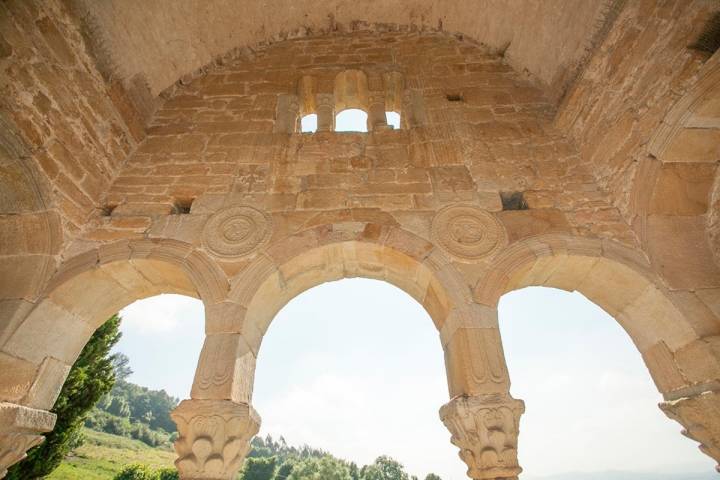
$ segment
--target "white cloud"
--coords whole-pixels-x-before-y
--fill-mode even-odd
[[[181,295],[167,294],[152,297],[137,301],[120,311],[123,324],[123,329],[134,333],[145,334],[168,333],[177,329],[181,315],[188,315],[198,316],[198,309],[200,309],[200,318],[202,318],[202,305],[199,300]]]
[[[262,434],[283,435],[290,444],[305,444],[324,449],[339,457],[365,464],[372,463],[377,456],[387,454],[403,463],[408,471],[420,478],[431,472],[439,473],[448,480],[465,478],[465,467],[457,455],[457,448],[449,443],[450,434],[440,422],[438,408],[447,401],[443,394],[445,387],[442,383],[430,384],[422,378],[387,378],[381,375],[348,375],[322,374],[257,406],[263,418]]]

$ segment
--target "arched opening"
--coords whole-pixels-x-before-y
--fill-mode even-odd
[[[696,445],[679,435],[677,425],[667,419],[656,406],[662,399],[654,385],[640,354],[625,331],[610,315],[579,293],[543,287],[527,287],[504,294],[498,308],[502,337],[512,383],[511,392],[515,398],[522,398],[527,406],[522,422],[519,456],[526,475],[531,478],[559,478],[564,475],[580,478],[613,478],[617,475],[648,477],[677,474],[700,475],[712,471],[712,459],[698,454]]]
[[[108,324],[108,319],[123,308],[137,300],[165,293],[174,293],[202,299],[212,304],[228,290],[225,278],[205,255],[180,242],[139,240],[106,244],[66,261],[55,275],[35,306],[9,337],[3,346],[0,358],[4,370],[11,374],[0,376],[1,394],[5,402],[3,406],[19,415],[32,415],[41,419],[30,426],[5,425],[13,442],[19,445],[16,455],[3,458],[7,466],[20,460],[26,450],[42,441],[40,434],[51,431],[55,422],[55,415],[50,413],[72,366],[95,331],[104,331]]]
[[[107,244],[65,262],[50,283],[40,300],[8,338],[2,348],[2,363],[14,374],[0,381],[2,399],[30,407],[49,410],[53,405],[68,371],[92,333],[111,316],[137,300],[165,293],[173,293],[202,299],[212,303],[227,290],[227,280],[205,256],[178,242],[137,241]]]
[[[717,460],[717,427],[715,423],[718,397],[714,386],[720,376],[720,360],[713,346],[717,343],[720,325],[710,305],[694,292],[669,291],[652,271],[646,258],[628,248],[612,242],[552,234],[533,237],[514,244],[495,259],[486,278],[481,279],[475,291],[476,300],[487,305],[495,305],[504,293],[530,286],[543,286],[579,292],[611,315],[626,332],[641,355],[653,381],[665,400],[659,406],[667,416],[683,425],[685,435],[700,443],[700,450]]]
[[[311,113],[313,114],[308,114],[301,117],[300,122],[300,129],[301,133],[315,133],[317,130],[317,114]]]
[[[401,118],[400,113],[392,111],[388,111],[387,113],[386,111],[386,118],[387,124],[393,128],[394,129],[400,129],[401,123]]]
[[[115,377],[114,384],[87,413],[82,431],[85,442],[74,446],[50,478],[93,478],[101,468],[105,475],[114,476],[134,464],[142,464],[152,469],[174,469],[173,463],[176,457],[173,447],[177,432],[171,413],[183,398],[189,398],[193,377],[204,336],[204,308],[201,300],[177,294],[163,294],[136,301],[119,311],[121,337],[112,349],[111,356]]]
[[[368,117],[367,113],[359,109],[352,108],[341,111],[337,114],[335,120],[335,132],[368,132],[367,121]]]
[[[253,404],[264,416],[260,436],[283,437],[289,445],[307,445],[324,450],[337,457],[363,465],[371,464],[379,455],[387,455],[401,462],[409,473],[424,479],[428,472],[440,473],[443,478],[462,478],[465,468],[457,457],[456,450],[447,440],[447,432],[437,418],[438,406],[448,401],[442,348],[431,319],[420,304],[400,289],[382,281],[354,278],[330,282],[309,289],[290,300],[275,316],[259,351]]]

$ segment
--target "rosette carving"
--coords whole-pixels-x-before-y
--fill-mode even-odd
[[[203,241],[206,248],[216,255],[224,257],[234,257],[246,255],[263,246],[269,239],[272,232],[271,220],[265,213],[248,206],[236,206],[223,209],[212,215],[206,224],[203,231]]]
[[[462,205],[453,205],[442,209],[435,216],[432,222],[432,232],[433,240],[450,255],[462,262],[472,262],[480,260],[495,253],[507,244],[507,236],[503,226],[494,215],[477,207]]]

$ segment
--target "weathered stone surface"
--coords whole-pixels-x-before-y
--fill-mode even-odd
[[[250,440],[258,431],[261,419],[249,404],[240,404],[225,400],[185,400],[178,405],[171,415],[178,428],[178,438],[174,445],[179,457],[175,462],[182,479],[199,480],[229,480],[235,477],[250,446]]]
[[[668,417],[680,423],[684,427],[683,434],[700,443],[700,450],[720,463],[720,425],[720,394],[715,391],[708,391],[691,397],[661,403],[660,407]],[[720,464],[717,469],[720,473]]]
[[[0,119],[0,400],[27,407],[50,408],[69,368],[90,334],[106,317],[139,298],[164,293],[190,294],[205,302],[207,335],[190,400],[178,407],[180,468],[182,479],[231,478],[259,421],[249,406],[257,353],[265,332],[278,310],[298,293],[326,281],[357,276],[385,280],[406,291],[427,310],[441,335],[452,402],[442,410],[474,478],[516,478],[520,471],[515,454],[520,403],[508,397],[509,379],[497,323],[496,302],[507,291],[531,285],[578,290],[618,319],[638,348],[669,407],[713,456],[719,441],[702,414],[716,415],[713,397],[695,395],[720,381],[720,179],[718,175],[720,116],[720,55],[689,49],[719,6],[704,0],[671,0],[664,2],[581,1],[577,8],[559,9],[541,0],[364,2],[236,2],[158,1],[138,10],[129,2],[31,0],[3,5],[0,39],[4,106]],[[335,116],[348,107],[368,113],[367,133],[335,131]],[[298,132],[300,115],[317,114],[317,133]],[[401,114],[400,129],[388,129],[385,111]],[[36,441],[38,433],[22,436],[22,445]]]
[[[452,435],[451,442],[460,449],[460,457],[468,466],[467,474],[471,479],[506,480],[516,480],[522,471],[517,461],[517,445],[520,417],[525,410],[524,402],[513,399],[507,395],[485,395],[483,396],[460,396],[454,398],[440,409],[441,419]]]
[[[48,411],[34,409],[11,403],[0,402],[0,478],[5,475],[9,466],[25,458],[27,450],[41,443],[44,439],[42,434],[50,431],[55,423],[56,416]]]

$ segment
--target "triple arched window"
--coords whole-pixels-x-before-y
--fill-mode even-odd
[[[367,73],[361,70],[349,69],[338,73],[332,81],[332,92],[326,87],[319,89],[317,76],[307,75],[300,78],[296,95],[284,95],[279,98],[275,132],[291,132],[312,133],[319,131],[356,132],[378,131],[402,128],[401,117],[404,86],[402,74],[396,71]]]

